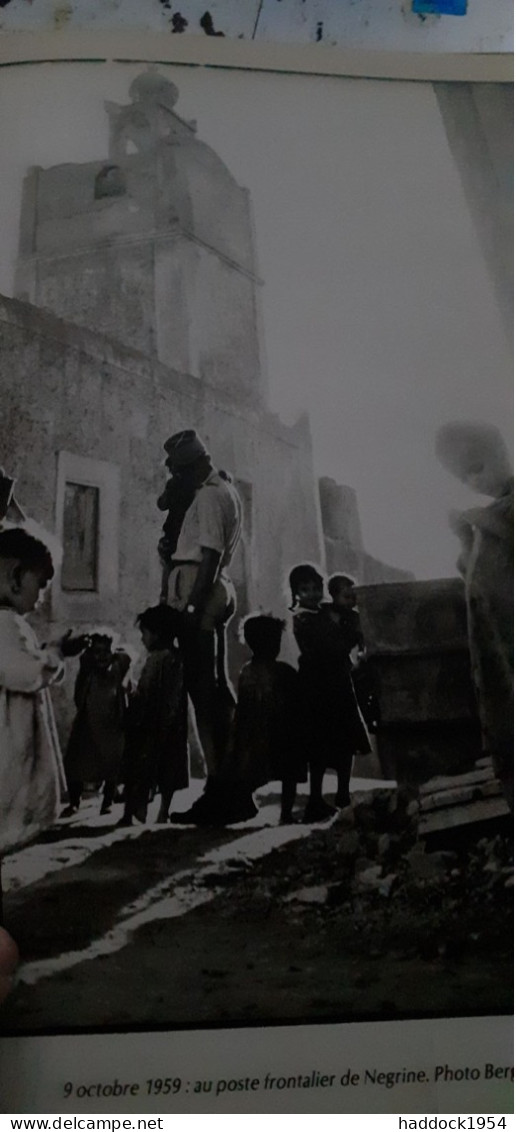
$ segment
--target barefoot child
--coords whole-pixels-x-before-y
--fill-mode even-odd
[[[175,791],[187,788],[189,783],[187,699],[182,660],[176,643],[182,616],[168,606],[161,604],[147,609],[138,616],[137,621],[143,643],[148,655],[135,692],[130,701],[128,724],[126,803],[121,825],[131,825],[133,816],[143,823],[146,819],[149,797],[156,789],[162,798],[157,821],[167,823],[172,797]]]
[[[311,564],[301,564],[292,570],[289,579],[292,596],[293,632],[300,651],[299,666],[305,737],[309,748],[310,796],[305,815],[306,821],[319,821],[331,816],[335,809],[324,801],[322,791],[325,770],[331,768],[337,771],[338,785],[336,800],[338,807],[349,804],[349,786],[353,757],[356,752],[369,753],[370,747],[365,727],[358,708],[351,679],[348,641],[340,626],[329,614],[323,602],[324,578]]]
[[[24,619],[33,610],[54,572],[51,554],[44,544],[21,527],[0,530],[0,855],[25,844],[54,822],[57,815],[62,777],[61,758],[48,688],[62,677],[63,665],[59,650],[39,648],[34,632]]]

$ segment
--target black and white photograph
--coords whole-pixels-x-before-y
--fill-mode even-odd
[[[17,942],[21,959],[15,987],[2,1007],[0,1031],[6,1036],[491,1016],[512,1014],[513,794],[512,89],[505,83],[403,81],[144,63],[57,62],[1,68],[0,77],[0,792],[1,922]]]

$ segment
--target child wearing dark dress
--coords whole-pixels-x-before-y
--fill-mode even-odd
[[[345,639],[351,662],[351,675],[358,704],[370,735],[377,729],[379,721],[379,706],[375,675],[370,662],[367,657],[357,601],[354,579],[344,574],[334,574],[329,578],[327,588],[333,603],[326,607],[331,617],[339,627]]]
[[[146,821],[149,798],[155,791],[161,795],[161,802],[157,822],[167,823],[172,798],[175,791],[187,788],[189,783],[187,724],[187,699],[181,655],[177,646],[177,639],[180,628],[180,615],[167,606],[161,604],[147,609],[138,616],[137,621],[143,643],[148,655],[129,706],[126,766],[126,802],[120,825],[131,825],[133,816],[142,822]]]
[[[292,596],[293,632],[300,651],[299,669],[305,739],[310,770],[310,795],[304,818],[308,822],[324,820],[334,813],[335,809],[324,801],[322,794],[324,772],[331,768],[337,772],[338,786],[335,800],[338,807],[349,805],[349,785],[354,753],[369,753],[370,747],[366,729],[358,707],[351,677],[348,641],[324,600],[324,578],[311,564],[301,564],[291,571],[289,579]]]
[[[327,587],[332,603],[326,607],[333,621],[338,624],[342,632],[346,634],[349,655],[354,650],[364,651],[364,642],[359,613],[356,607],[356,592],[354,579],[344,574],[334,574],[329,578]]]
[[[258,614],[247,617],[242,625],[242,635],[253,657],[242,669],[238,683],[238,693],[231,750],[231,776],[234,781],[245,783],[250,794],[259,787],[271,781],[281,781],[281,824],[291,823],[296,794],[297,783],[306,780],[306,765],[301,750],[299,683],[298,673],[292,666],[278,660],[285,623],[276,617]]]
[[[113,648],[114,638],[109,629],[101,629],[82,637],[66,639],[66,649],[68,657],[80,651],[80,666],[75,685],[74,695],[77,712],[72,728],[64,760],[69,802],[61,816],[67,818],[78,811],[86,782],[103,783],[102,815],[110,813],[120,779],[124,754],[127,699],[124,683],[132,661],[125,651]]]

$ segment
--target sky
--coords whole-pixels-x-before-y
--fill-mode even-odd
[[[481,503],[437,465],[433,449],[436,428],[449,419],[485,420],[499,426],[509,440],[512,415],[511,361],[491,281],[465,201],[432,88],[428,84],[255,73],[164,65],[160,69],[179,86],[178,114],[197,121],[199,137],[218,153],[240,184],[250,189],[254,212],[259,270],[265,282],[262,297],[271,408],[289,422],[305,410],[310,414],[316,471],[357,489],[365,548],[372,555],[424,578],[454,575],[457,545],[447,525],[448,510]],[[13,295],[22,180],[29,166],[99,160],[107,155],[108,131],[103,99],[128,102],[128,85],[143,66],[81,63],[2,68],[0,79],[0,292]]]

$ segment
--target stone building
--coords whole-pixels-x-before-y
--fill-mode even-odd
[[[292,563],[306,558],[322,562],[324,551],[308,418],[288,428],[267,407],[260,306],[261,282],[257,273],[250,199],[213,152],[175,112],[177,88],[157,74],[145,73],[133,82],[129,106],[107,105],[111,130],[110,153],[100,162],[29,170],[24,186],[16,299],[0,300],[3,431],[1,461],[18,480],[17,493],[27,511],[58,536],[63,545],[63,561],[41,615],[55,632],[107,622],[135,641],[134,615],[158,598],[160,570],[156,549],[164,517],[155,505],[165,480],[163,441],[183,427],[196,427],[211,450],[216,465],[232,472],[243,503],[245,532],[232,566],[241,614],[257,608],[285,612],[285,576]],[[240,661],[236,620],[232,630],[232,669]]]
[[[239,186],[217,155],[196,136],[196,126],[176,114],[177,88],[157,72],[145,72],[131,84],[129,105],[106,104],[110,125],[109,154],[97,162],[30,169],[24,182],[16,299],[0,299],[3,431],[0,461],[18,480],[17,493],[28,513],[56,533],[63,546],[63,560],[40,615],[44,635],[106,622],[121,631],[125,640],[135,641],[135,614],[159,597],[160,569],[156,548],[163,520],[155,502],[165,480],[163,441],[183,427],[196,427],[212,452],[215,464],[232,472],[244,506],[244,535],[232,567],[241,614],[255,608],[286,614],[286,576],[293,563],[306,560],[353,572],[361,582],[382,580],[381,563],[372,577],[362,542],[356,501],[351,490],[322,480],[320,496],[314,473],[309,422],[305,416],[289,428],[269,411],[252,211],[249,193]],[[231,630],[230,655],[233,673],[241,660],[236,618]],[[69,687],[62,695],[62,719],[70,718]]]
[[[142,73],[131,85],[129,106],[105,104],[111,128],[108,160],[31,170],[25,180],[16,295],[75,324],[92,329],[161,362],[177,372],[197,377],[214,389],[230,395],[238,406],[263,407],[266,382],[260,319],[260,282],[256,265],[251,204],[248,191],[239,187],[218,156],[196,136],[195,124],[184,121],[174,112],[179,91],[169,80],[153,72]]]

